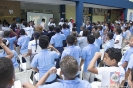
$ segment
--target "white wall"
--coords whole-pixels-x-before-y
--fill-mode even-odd
[[[127,18],[128,22],[131,18],[132,17],[132,22],[133,20],[133,9],[128,9],[127,16]],[[131,15],[132,13],[132,16]]]

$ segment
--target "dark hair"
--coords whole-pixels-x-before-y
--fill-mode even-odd
[[[26,21],[24,21],[23,24],[25,27],[28,27],[28,22]]]
[[[54,30],[54,26],[49,26],[49,30],[52,31]]]
[[[72,79],[75,78],[76,75],[78,71],[78,63],[76,59],[75,59],[71,56],[67,56],[63,57],[63,58],[60,63],[61,70],[63,74],[66,78]]]
[[[64,23],[62,27],[63,27],[64,30],[66,27],[67,27],[65,23]]]
[[[122,30],[120,29],[116,29],[116,32],[119,34],[121,34]]]
[[[21,19],[21,24],[24,20],[25,19]]]
[[[72,31],[76,31],[76,28],[72,28]]]
[[[71,45],[73,45],[75,42],[75,36],[71,35],[68,35],[66,41],[67,39],[67,43]]]
[[[6,30],[5,32],[4,30],[4,37],[9,37],[10,35],[10,31]]]
[[[3,81],[0,81],[0,88],[6,88],[6,87],[11,80],[13,79],[14,75],[14,68],[11,60],[5,57],[0,57],[0,79]]]
[[[16,23],[14,23],[11,25],[11,29],[15,32],[15,30],[17,27]]]
[[[102,26],[98,26],[98,29],[102,30],[104,28]]]
[[[70,26],[68,25],[67,24],[66,28],[70,29]]]
[[[56,33],[59,33],[61,29],[60,26],[57,26],[55,29]]]
[[[76,23],[73,23],[73,27],[76,27]]]
[[[96,30],[99,28],[96,26],[92,27]]]
[[[48,36],[44,35],[42,35],[41,37],[40,35],[39,41],[39,45],[42,49],[46,49],[47,48],[49,44],[49,40]]]
[[[89,44],[93,44],[95,41],[95,37],[93,35],[89,35],[88,34],[87,39],[89,43]]]
[[[45,19],[43,19],[41,20],[45,22]]]
[[[36,30],[33,34],[34,37],[36,41],[36,48],[35,53],[37,49],[37,38],[38,40],[41,34],[37,31]]]
[[[131,70],[131,80],[133,83],[133,67]]]
[[[100,36],[100,35],[99,31],[95,31],[93,34],[97,40]]]
[[[85,29],[84,31],[83,29],[83,35],[81,35],[87,37],[89,33],[89,31]]]
[[[20,30],[20,35],[25,35],[25,30],[23,29]]]
[[[112,38],[113,39],[114,34],[112,32],[108,32],[107,35],[111,41]]]
[[[105,51],[108,55],[111,60],[115,59],[117,63],[121,60],[122,56],[121,50],[116,48],[110,48]]]

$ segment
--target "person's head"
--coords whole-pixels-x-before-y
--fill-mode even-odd
[[[90,22],[88,21],[86,21],[86,25],[90,25]]]
[[[43,32],[43,27],[41,25],[37,25],[35,28],[35,30],[41,33]]]
[[[122,30],[120,29],[116,29],[116,34],[119,35],[121,34]]]
[[[45,19],[43,17],[42,22],[45,22]]]
[[[76,28],[72,28],[72,31],[76,31]]]
[[[84,30],[84,26],[81,26],[80,29],[82,32]]]
[[[28,27],[28,22],[26,21],[24,21],[23,24],[25,27]]]
[[[59,26],[58,25],[55,29],[56,33],[60,33],[61,27]]]
[[[97,26],[95,26],[92,28],[92,32],[98,31],[97,30]]]
[[[72,18],[70,18],[70,22],[72,22]]]
[[[66,39],[67,43],[67,44],[72,45],[74,45],[75,41],[75,36],[71,35],[68,35]]]
[[[116,48],[110,48],[106,50],[105,53],[104,61],[107,66],[117,66],[119,61],[121,60],[122,56],[121,50]]]
[[[107,40],[109,40],[113,39],[114,34],[112,32],[108,32],[107,35]]]
[[[95,37],[92,35],[88,35],[87,38],[87,40],[89,44],[93,44],[95,41]]]
[[[15,32],[15,30],[17,27],[16,23],[14,23],[11,25],[11,29]]]
[[[100,31],[104,28],[102,26],[98,26],[98,31]]]
[[[87,37],[89,33],[89,31],[87,30],[83,30],[83,35],[81,36]]]
[[[68,80],[74,79],[77,73],[79,68],[78,67],[78,63],[76,59],[75,59],[71,56],[66,56],[61,60],[60,65],[62,74],[66,77],[64,78]]]
[[[41,37],[40,35],[39,42],[39,46],[43,49],[47,49],[47,48],[49,45],[49,40],[48,36],[44,35],[42,35]]]
[[[24,19],[21,19],[21,23],[25,22],[24,21]]]
[[[2,40],[4,44],[8,47],[9,47],[9,41],[7,39],[3,38],[3,40]]]
[[[4,30],[4,37],[9,37],[10,35],[10,31],[6,30],[5,32]]]
[[[7,28],[9,24],[6,20],[4,23],[5,28],[6,26]]]
[[[62,29],[66,29],[66,24],[64,23],[62,27],[64,28]]]
[[[132,68],[129,75],[128,79],[128,83],[130,87],[133,87],[133,68]]]
[[[73,27],[76,27],[76,23],[73,23]]]
[[[14,83],[14,74],[15,76],[14,72],[14,68],[11,60],[5,57],[0,57],[0,80],[1,78],[0,84],[0,88],[6,88],[8,84],[9,85],[12,86]]]
[[[108,29],[105,29],[103,34],[106,35],[108,31],[106,30]]]
[[[20,35],[25,35],[26,34],[24,29],[21,29],[20,31]]]
[[[39,39],[40,35],[41,35],[40,32],[36,31],[33,33],[34,40],[35,39]]]
[[[128,42],[130,47],[133,47],[133,36],[131,36]]]
[[[49,26],[49,31],[53,31],[54,30],[54,26]]]
[[[95,39],[97,39],[101,36],[100,35],[99,31],[95,31],[93,34],[95,37]]]

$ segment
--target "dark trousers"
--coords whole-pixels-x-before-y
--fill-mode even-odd
[[[60,56],[59,58],[55,59],[56,63],[56,68],[60,68],[60,64],[59,66],[61,58]],[[61,55],[64,49],[63,47],[55,47],[60,53]]]

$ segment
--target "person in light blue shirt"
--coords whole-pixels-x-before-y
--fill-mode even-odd
[[[130,23],[130,31],[133,36],[133,23]]]
[[[80,48],[81,47],[77,46],[74,45],[75,41],[75,37],[72,35],[68,35],[66,41],[67,41],[67,45],[68,45],[65,50],[64,50],[62,54],[61,59],[66,56],[69,55],[74,57],[77,61],[80,66],[80,61],[81,53],[82,53]]]
[[[82,57],[80,58],[82,58],[80,66],[80,69],[84,62],[83,76],[83,80],[88,80],[86,81],[93,82],[94,80],[94,74],[87,71],[88,66],[90,62],[94,56],[97,51],[98,53],[98,47],[94,44],[95,38],[93,35],[89,35],[87,38],[88,42],[88,47],[87,45],[84,49],[83,47],[82,53]]]
[[[50,68],[55,66],[55,59],[60,57],[60,52],[52,46],[49,46],[49,41],[48,37],[44,35],[45,36],[41,36],[39,39],[39,45],[42,49],[41,52],[40,52],[34,56],[33,60],[32,61],[31,66],[33,69],[34,70],[37,72],[39,72],[39,78],[40,80],[43,76]],[[45,84],[50,84],[56,81],[56,74],[51,74],[48,79],[47,79]],[[48,48],[52,50],[53,51],[48,50]]]
[[[94,44],[98,47],[98,51],[100,51],[100,47],[101,43],[102,43],[100,39],[97,39],[100,37],[100,33],[97,31],[96,31],[92,34],[95,36],[95,40]]]
[[[63,51],[63,40],[67,40],[66,39],[65,35],[60,33],[60,27],[56,27],[55,29],[56,33],[54,36],[53,35],[50,41],[50,44],[54,46],[54,47],[60,51],[61,54],[63,52],[61,51],[57,48],[62,48]]]
[[[60,63],[61,67],[61,70],[60,74],[61,72],[63,76],[64,74],[64,80],[57,80],[59,81],[48,85],[44,85],[41,83],[44,83],[47,78],[48,78],[50,74],[56,73],[56,68],[53,67],[48,71],[47,72],[36,85],[36,87],[29,83],[24,83],[23,86],[25,88],[92,88],[89,82],[82,80],[78,78],[75,78],[77,71],[78,73],[79,68],[77,60],[71,56],[65,56]]]
[[[12,60],[13,65],[15,69],[17,69],[19,65],[17,61],[18,54],[17,53],[15,50],[12,50],[12,52],[14,56],[11,60]],[[9,47],[9,41],[5,39],[3,39],[3,43],[8,47]],[[4,57],[8,55],[7,54],[4,50],[1,54],[0,52],[0,57]]]
[[[17,39],[17,35],[12,29],[9,31],[4,31],[4,35],[5,39],[7,39],[8,40],[10,45],[9,48],[12,50],[14,50],[14,43]],[[16,36],[11,38],[12,37],[10,37],[10,32],[11,32]]]
[[[133,37],[131,37],[129,43],[130,48],[126,51],[121,61],[122,62],[122,66],[126,69],[127,66],[129,61],[129,57],[133,54]]]
[[[18,40],[17,45],[19,45],[19,50],[20,48],[19,53],[20,54],[26,54],[28,51],[28,44],[30,40],[30,37],[25,34],[25,30],[23,29],[22,29],[20,31],[20,38]]]
[[[63,27],[62,30],[61,30],[63,34],[67,37],[69,34],[70,36],[70,29],[67,28],[65,23],[64,25],[63,23]]]
[[[63,49],[64,51],[63,45],[63,41],[67,39],[66,38],[65,35],[60,33],[60,27],[56,27],[55,29],[56,33],[54,36],[53,35],[50,41],[51,46],[52,44],[62,55]],[[61,67],[59,65],[60,59],[57,59],[56,62],[56,68],[57,68]]]
[[[104,46],[104,51],[105,51],[110,48],[114,47],[114,43],[113,34],[114,33],[110,32],[107,34],[107,41]]]

